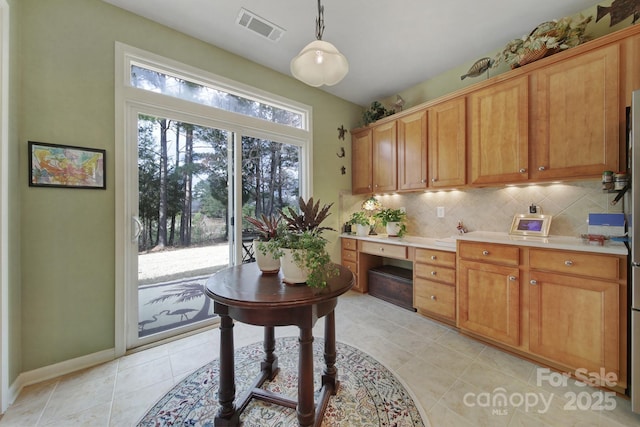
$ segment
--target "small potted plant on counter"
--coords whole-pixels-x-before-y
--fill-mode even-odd
[[[349,224],[356,225],[356,236],[366,236],[369,234],[371,226],[375,224],[375,219],[369,216],[366,212],[360,211],[355,211],[351,216],[349,220]]]
[[[406,211],[399,209],[385,208],[375,214],[375,217],[381,221],[382,225],[386,227],[387,234],[391,237],[402,237],[406,232]]]
[[[277,240],[283,229],[281,223],[282,217],[273,215],[267,216],[263,214],[259,217],[244,217],[255,229],[259,237],[253,241],[253,250],[255,258],[259,268],[263,274],[276,274],[280,269],[281,262],[279,258],[274,257],[270,248]]]
[[[300,197],[299,202],[299,213],[291,207],[278,210],[286,226],[286,230],[276,239],[278,248],[271,247],[273,255],[281,257],[281,265],[284,282],[289,284],[306,283],[309,287],[325,288],[327,278],[336,275],[338,270],[332,262],[329,254],[326,249],[327,240],[321,235],[325,230],[334,230],[329,227],[324,227],[320,224],[330,215],[329,210],[333,204],[320,206],[320,201],[315,202],[312,197],[306,202]]]

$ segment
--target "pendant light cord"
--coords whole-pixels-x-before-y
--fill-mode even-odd
[[[325,26],[324,25],[324,6],[321,5],[321,0],[318,0],[318,17],[316,20],[316,36],[317,40],[322,40],[322,38]]]

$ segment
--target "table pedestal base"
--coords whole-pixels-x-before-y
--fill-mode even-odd
[[[265,358],[261,363],[261,372],[254,380],[248,391],[244,395],[237,408],[234,404],[235,396],[235,387],[233,333],[233,320],[226,314],[221,314],[220,387],[218,397],[220,408],[214,420],[215,427],[234,427],[240,425],[239,415],[245,410],[250,401],[254,398],[289,408],[296,409],[299,426],[320,426],[331,395],[336,395],[339,385],[337,380],[335,335],[335,315],[332,311],[325,316],[325,340],[324,353],[325,367],[322,377],[322,386],[316,408],[313,396],[313,336],[311,327],[300,327],[299,342],[300,346],[299,357],[298,400],[293,400],[282,395],[265,390],[261,388],[266,380],[273,380],[279,371],[277,357],[274,353],[275,347],[274,326],[264,326],[264,344]]]

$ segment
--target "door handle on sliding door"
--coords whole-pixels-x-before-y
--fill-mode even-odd
[[[137,241],[143,230],[143,226],[141,222],[137,216],[132,216],[132,223],[134,232],[132,238],[132,242],[137,242]]]

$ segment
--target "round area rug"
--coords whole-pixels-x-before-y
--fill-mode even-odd
[[[321,426],[340,426],[377,427],[381,426],[412,427],[425,425],[410,394],[392,373],[369,355],[351,346],[336,342],[339,389],[336,395],[331,397]],[[214,360],[188,376],[156,403],[137,426],[212,426],[219,407],[217,400],[219,365],[218,360]],[[276,353],[280,370],[273,382],[266,381],[262,388],[297,399],[298,337],[286,337],[276,339]],[[297,422],[295,410],[253,399],[239,418],[244,427],[296,426]],[[259,373],[260,362],[265,357],[261,341],[235,350],[236,403],[241,398]],[[324,365],[323,352],[324,340],[316,338],[314,342],[314,377],[317,402],[321,376]]]

